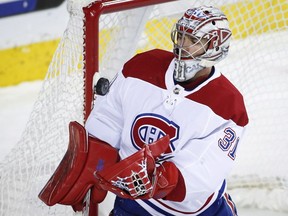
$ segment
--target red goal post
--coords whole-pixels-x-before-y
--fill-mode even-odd
[[[171,27],[187,8],[203,5],[213,5],[222,9],[228,18],[233,35],[228,57],[215,67],[228,77],[243,94],[247,108],[250,122],[242,143],[238,150],[234,169],[227,180],[228,190],[237,206],[257,208],[288,212],[288,159],[287,155],[288,89],[288,60],[288,15],[287,0],[181,0],[175,1],[153,0],[67,0],[67,9],[70,16],[69,22],[49,66],[46,77],[26,127],[20,140],[0,164],[0,216],[30,216],[47,215],[66,216],[75,214],[70,206],[57,205],[49,207],[38,199],[38,194],[55,170],[65,153],[68,143],[68,127],[70,120],[84,124],[93,106],[93,84],[101,75],[110,79],[122,68],[123,63],[136,53],[155,48],[173,50],[170,35]],[[113,206],[113,201],[108,197],[99,206],[99,214],[107,214]]]

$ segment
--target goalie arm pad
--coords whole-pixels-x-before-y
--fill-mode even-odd
[[[134,199],[148,199],[153,198],[158,199],[162,198],[175,201],[183,201],[185,194],[185,186],[183,178],[180,171],[177,168],[173,162],[163,162],[160,166],[156,167],[155,159],[168,148],[170,139],[168,135],[151,144],[145,145],[142,149],[107,169],[96,173],[96,175],[99,180],[99,186],[104,190],[110,191],[123,198]],[[182,195],[172,195],[171,192],[176,189],[180,191]],[[178,185],[180,182],[180,188]]]

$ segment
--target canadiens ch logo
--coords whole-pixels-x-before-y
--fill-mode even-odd
[[[152,143],[159,139],[167,134],[170,136],[170,149],[165,153],[170,153],[175,150],[173,143],[173,142],[177,140],[179,136],[179,126],[172,121],[171,121],[164,117],[163,116],[151,113],[146,113],[136,116],[136,117],[132,125],[131,130],[131,140],[135,148],[140,149],[146,144]]]

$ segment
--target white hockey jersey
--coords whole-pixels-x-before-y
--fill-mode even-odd
[[[107,95],[97,97],[94,107],[86,123],[86,130],[92,135],[110,144],[119,150],[120,157],[124,159],[139,150],[143,145],[151,143],[168,133],[170,137],[170,148],[163,157],[174,163],[181,172],[185,181],[185,199],[181,202],[175,202],[161,199],[139,200],[136,201],[153,215],[196,215],[204,211],[218,198],[224,194],[226,187],[225,179],[229,173],[236,157],[236,151],[244,132],[244,128],[249,123],[242,95],[221,73],[214,69],[208,78],[193,89],[186,89],[175,83],[173,78],[174,62],[172,53],[157,49],[137,55],[125,64],[122,71],[118,74]]]

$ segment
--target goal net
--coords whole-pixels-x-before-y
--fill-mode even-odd
[[[172,43],[170,39],[170,32],[174,23],[184,12],[187,8],[203,5],[213,5],[220,8],[227,15],[233,35],[228,57],[215,66],[231,80],[244,96],[250,120],[245,137],[237,153],[236,165],[228,180],[228,191],[232,196],[238,207],[249,207],[288,212],[288,140],[287,136],[288,110],[288,54],[288,11],[287,0],[183,0],[173,1],[157,0],[133,0],[129,1],[113,0],[100,0],[93,2],[89,0],[67,0],[67,10],[70,15],[70,20],[52,60],[41,90],[21,139],[0,164],[0,216],[75,215],[71,207],[59,205],[48,207],[38,199],[38,194],[55,170],[65,153],[68,143],[68,125],[70,121],[77,121],[83,125],[93,105],[93,77],[95,82],[98,77],[103,76],[110,79],[119,71],[124,63],[136,53],[155,48],[172,50]],[[100,206],[100,214],[105,205],[105,201]]]

